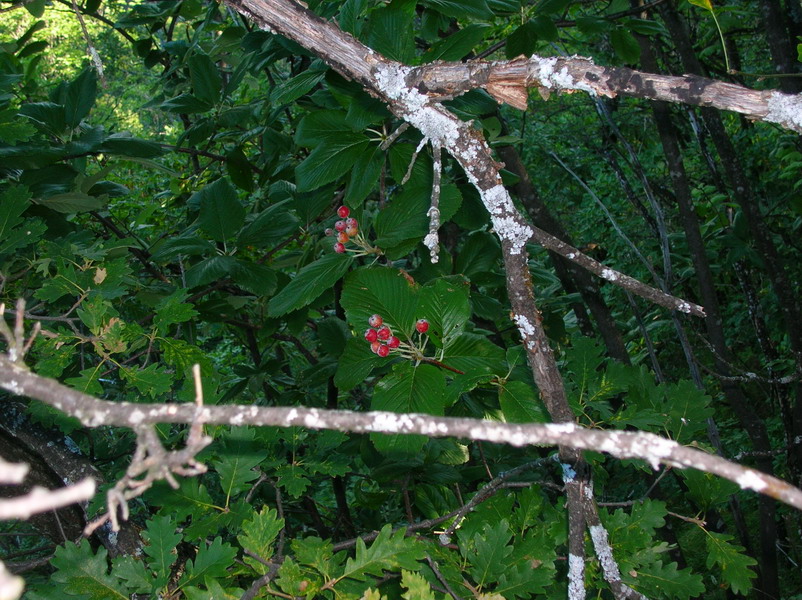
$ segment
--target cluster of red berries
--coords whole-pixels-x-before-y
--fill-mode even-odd
[[[370,328],[366,330],[364,334],[365,340],[371,344],[371,350],[381,357],[387,357],[392,349],[398,349],[402,344],[401,340],[393,334],[390,328],[384,324],[382,315],[374,314],[368,320]],[[415,326],[417,331],[422,334],[429,330],[429,323],[424,318],[417,321]]]
[[[337,241],[333,247],[336,253],[344,253],[346,250],[345,244],[352,240],[350,238],[356,238],[359,232],[357,219],[349,217],[350,209],[346,206],[340,206],[336,212],[340,218],[334,225],[334,229],[329,228],[325,230],[326,236],[336,236]]]

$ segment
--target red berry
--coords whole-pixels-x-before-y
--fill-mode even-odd
[[[339,253],[343,253],[347,250],[346,249],[343,243],[339,242],[338,242],[333,245],[334,252]]]
[[[380,345],[376,351],[376,354],[381,357],[386,357],[388,356],[390,352],[390,348],[386,345]]]
[[[370,317],[368,321],[370,326],[376,328],[380,327],[383,323],[383,319],[380,315],[376,314],[375,314]]]
[[[383,326],[377,330],[377,335],[380,340],[386,340],[391,337],[392,333],[389,327],[385,326]]]
[[[326,236],[333,236],[335,232],[334,230],[330,228],[326,228],[324,232]]]
[[[374,341],[372,342],[371,343],[371,349],[374,353],[378,353],[378,351],[381,347],[385,347],[378,341]]]
[[[337,211],[338,216],[344,219],[345,218],[350,214],[350,209],[346,206],[340,206]]]
[[[429,322],[425,319],[421,319],[416,322],[415,326],[417,331],[421,333],[425,333],[428,331],[429,327]]]
[[[339,242],[344,244],[348,242],[350,238],[348,234],[344,232],[339,232],[337,236],[338,243]]]
[[[339,220],[335,222],[334,227],[337,232],[341,232],[345,230],[346,226],[345,221],[341,220]]]
[[[358,223],[356,219],[354,218],[349,218],[345,220],[346,226],[346,228],[356,228],[358,227]]]
[[[374,342],[378,340],[377,331],[374,329],[367,329],[365,332],[364,336],[367,342]]]
[[[346,228],[344,232],[346,234],[350,237],[355,237],[358,233],[358,229],[355,227],[351,228]]]
[[[386,347],[393,349],[399,347],[400,343],[400,339],[395,336],[391,336],[387,341],[386,345],[388,346]]]

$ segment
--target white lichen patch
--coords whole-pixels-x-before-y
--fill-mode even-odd
[[[5,383],[1,386],[8,391],[16,395],[24,395],[23,389],[17,381],[12,379]]]
[[[611,269],[606,268],[602,270],[600,276],[609,281],[614,282],[618,280],[619,274],[615,271]]]
[[[756,471],[749,469],[737,477],[736,482],[742,489],[750,489],[759,492],[767,487],[767,483],[762,479]]]
[[[500,239],[509,241],[511,245],[510,249],[510,253],[514,255],[520,254],[525,245],[534,233],[531,227],[521,223],[512,217],[500,217],[492,216],[493,228]]]
[[[432,263],[436,263],[439,261],[439,257],[438,253],[439,249],[439,237],[437,233],[429,233],[424,237],[423,244],[429,249],[430,253],[430,259]]]
[[[770,95],[767,103],[768,111],[765,117],[766,121],[778,123],[784,126],[798,131],[802,131],[802,101],[801,97],[788,95],[779,92],[775,92]]]
[[[606,529],[600,525],[590,525],[589,530],[594,546],[594,548],[606,578],[609,581],[620,581],[620,572],[612,554],[612,551],[609,543]]]
[[[691,312],[691,306],[688,302],[684,301],[678,305],[677,310],[686,314]]]
[[[583,557],[568,553],[568,600],[585,600],[584,574],[584,561]]]
[[[545,424],[545,427],[552,432],[558,434],[569,434],[574,432],[577,428],[576,424],[569,422],[565,422],[563,423],[549,423]]]
[[[141,423],[145,419],[146,415],[140,409],[136,409],[129,414],[128,420],[131,425],[137,425]]]
[[[533,72],[532,76],[537,79],[542,87],[551,88],[553,84],[551,79],[554,72],[554,67],[557,61],[557,57],[551,57],[545,58],[534,55],[530,57],[530,63],[533,68]]]
[[[536,331],[534,327],[525,315],[513,315],[513,319],[518,327],[520,333],[522,337],[526,338],[535,335]]]

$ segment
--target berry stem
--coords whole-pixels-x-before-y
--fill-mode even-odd
[[[428,364],[456,373],[461,375],[466,373],[460,370],[445,364],[435,359],[427,357],[421,357],[418,359],[420,363],[421,362]]]

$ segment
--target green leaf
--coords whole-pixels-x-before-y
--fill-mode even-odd
[[[324,78],[328,67],[321,61],[317,60],[305,70],[301,73],[284,82],[275,88],[270,95],[272,104],[278,105],[291,103],[310,91]]]
[[[237,260],[231,274],[232,280],[238,285],[248,292],[258,295],[271,295],[276,288],[277,282],[276,272],[267,266],[242,260]]]
[[[457,255],[454,268],[455,272],[463,274],[469,279],[473,280],[496,270],[501,261],[501,250],[496,237],[488,232],[477,231],[469,235]]]
[[[537,13],[545,15],[560,14],[564,12],[572,0],[544,0],[538,4],[536,8]]]
[[[228,175],[233,183],[239,188],[248,192],[252,192],[254,188],[253,174],[254,175],[253,167],[245,155],[241,146],[237,146],[226,155],[226,168]]]
[[[146,529],[142,535],[146,543],[142,549],[147,558],[148,568],[157,575],[153,585],[154,590],[163,587],[169,581],[172,566],[177,558],[176,547],[181,540],[181,536],[177,531],[177,524],[170,515],[162,515],[154,517],[148,521]]]
[[[449,36],[433,44],[423,57],[424,62],[430,62],[438,60],[449,61],[455,61],[460,60],[473,51],[474,47],[482,41],[486,33],[489,28],[489,24],[477,24],[468,25]]]
[[[551,421],[535,389],[527,383],[519,381],[509,381],[499,386],[499,402],[506,421],[513,423],[543,423]]]
[[[224,438],[224,446],[219,453],[220,458],[213,463],[220,478],[221,488],[227,499],[249,489],[249,483],[258,478],[259,474],[253,469],[268,457],[268,452],[256,441],[254,429],[247,427],[242,427],[229,431]]]
[[[401,594],[405,600],[436,600],[436,597],[430,585],[423,576],[418,573],[402,570],[401,584],[407,590]]]
[[[237,239],[237,246],[255,246],[261,248],[269,248],[278,241],[297,231],[300,225],[299,220],[290,210],[290,199],[272,205],[260,213],[242,229]]]
[[[537,43],[537,29],[534,23],[530,20],[516,28],[507,39],[505,49],[505,54],[508,59],[512,59],[520,56],[524,56],[528,57],[534,53]]]
[[[228,277],[235,268],[237,263],[236,259],[230,256],[214,256],[207,259],[202,260],[194,265],[186,271],[185,276],[186,284],[188,288],[192,288],[208,284],[214,281]]]
[[[649,597],[661,597],[676,600],[688,600],[699,597],[705,593],[706,589],[701,575],[692,573],[690,569],[677,569],[677,562],[672,562],[664,565],[662,561],[656,561],[648,565],[642,566],[632,573],[622,570],[621,577],[625,583]]]
[[[422,5],[432,8],[449,17],[461,19],[467,17],[474,18],[480,20],[488,19],[493,16],[493,12],[488,5],[487,0],[422,0]]]
[[[229,239],[237,233],[244,223],[246,211],[239,201],[236,191],[226,178],[221,178],[208,185],[194,195],[189,201],[198,203],[200,207],[198,222],[202,230],[215,240],[221,242]]]
[[[189,68],[192,85],[195,96],[202,101],[212,105],[216,104],[219,100],[222,87],[222,80],[216,64],[206,54],[196,53],[191,56],[187,62]]]
[[[695,6],[697,6],[713,12],[713,8],[711,0],[688,0],[689,3]]]
[[[41,204],[51,209],[62,213],[69,214],[77,213],[102,209],[106,203],[103,199],[80,192],[68,192],[50,196],[46,198],[41,198],[37,199],[37,203]]]
[[[169,260],[179,255],[190,256],[208,254],[213,253],[217,248],[210,242],[197,236],[194,232],[189,232],[178,236],[169,237],[161,242],[155,249],[152,255],[153,260],[160,262]]]
[[[53,558],[49,564],[56,570],[50,577],[51,583],[61,584],[60,591],[69,596],[77,596],[90,600],[128,600],[129,594],[108,574],[107,553],[105,548],[99,548],[97,554],[93,552],[87,540],[83,539],[79,545],[74,544],[69,542],[57,549]]]
[[[147,158],[151,158],[163,155],[166,151],[158,143],[133,137],[123,133],[118,133],[110,136],[104,139],[100,148],[100,151],[106,154],[111,154],[129,157]]]
[[[160,300],[156,307],[153,321],[154,325],[161,334],[165,334],[170,326],[174,324],[181,323],[191,320],[199,314],[192,304],[184,302],[190,294],[187,289],[179,288],[171,294]]]
[[[430,324],[429,338],[447,352],[449,347],[462,332],[471,314],[471,307],[469,299],[470,283],[460,277],[451,277],[447,279],[437,279],[421,288],[418,313],[422,318],[426,318]]]
[[[405,538],[405,529],[401,528],[392,534],[392,524],[386,524],[368,549],[362,539],[358,537],[354,557],[347,560],[344,572],[340,578],[349,578],[364,581],[371,575],[378,577],[382,576],[384,571],[396,571],[400,569],[406,569],[412,571],[418,571],[420,567],[417,561],[422,560],[425,556],[423,545],[413,538]]]
[[[47,0],[32,0],[29,2],[25,2],[24,5],[25,9],[34,17],[39,18],[43,15],[46,7]]]
[[[260,512],[255,514],[253,518],[243,523],[241,531],[237,538],[242,548],[259,557],[264,561],[269,561],[273,555],[275,539],[284,527],[284,519],[278,518],[277,510],[264,506]],[[243,560],[261,576],[268,572],[268,566],[246,555]]]
[[[158,364],[154,363],[144,368],[132,367],[121,367],[120,372],[122,377],[142,394],[146,394],[152,399],[156,399],[170,390],[172,386],[173,376]]]
[[[83,70],[74,81],[70,82],[66,87],[64,97],[64,109],[66,125],[71,128],[77,127],[80,123],[89,113],[95,102],[97,91],[97,74],[93,68],[88,67]]]
[[[733,593],[746,596],[752,591],[752,580],[758,575],[750,567],[757,566],[757,561],[746,554],[742,546],[731,543],[732,536],[707,530],[707,536],[706,545],[708,553],[706,564],[708,570],[715,565],[719,567],[722,578],[730,587]]]
[[[496,523],[486,523],[482,532],[473,535],[473,546],[467,553],[471,565],[470,572],[475,584],[484,587],[491,583],[497,582],[507,567],[507,562],[513,550],[508,544],[511,539],[508,521],[502,520]]]
[[[301,119],[296,130],[294,138],[296,144],[308,147],[314,147],[326,141],[335,141],[343,135],[354,134],[356,133],[349,123],[346,113],[340,110],[320,110],[309,113]]]
[[[374,146],[370,154],[354,164],[345,193],[344,204],[355,207],[362,203],[367,196],[371,193],[379,180],[384,162],[384,153],[379,146]]]
[[[211,104],[200,99],[190,94],[181,94],[162,103],[159,108],[168,112],[183,114],[203,113],[208,111],[212,108]]]
[[[30,194],[23,186],[11,186],[0,192],[0,256],[11,253],[36,241],[44,232],[46,228],[40,220],[31,218],[26,219],[22,218],[22,214],[30,205]],[[17,227],[22,224],[25,227]]]
[[[418,288],[409,282],[399,270],[383,267],[361,268],[348,275],[344,281],[341,303],[346,312],[347,320],[360,335],[368,326],[368,318],[374,314],[380,314],[386,323],[399,338],[408,339],[412,336],[417,315],[418,299]]]
[[[414,59],[415,53],[413,27],[416,3],[414,0],[393,0],[389,4],[372,11],[367,26],[367,45],[375,51],[389,59],[408,64]]]
[[[636,63],[640,58],[640,45],[632,34],[626,28],[618,27],[611,32],[610,39],[612,45],[618,57],[623,61],[629,63]]]
[[[386,411],[401,413],[424,413],[439,416],[443,415],[446,402],[445,377],[443,371],[433,366],[423,364],[416,367],[410,362],[406,361],[395,366],[393,372],[381,379],[375,389],[371,403],[371,410]],[[417,435],[393,435],[371,434],[371,440],[379,451],[386,454],[413,454],[419,452],[426,442],[426,437]]]
[[[22,106],[19,110],[19,114],[31,120],[41,127],[47,132],[53,135],[59,135],[63,133],[66,127],[66,119],[65,110],[63,105],[50,102],[40,102],[36,103],[28,103]]]
[[[227,543],[223,543],[221,537],[216,537],[211,544],[207,546],[202,543],[194,560],[188,560],[186,572],[179,581],[179,587],[184,587],[190,585],[196,585],[201,582],[207,577],[216,578],[224,578],[228,576],[227,569],[233,566],[237,551],[234,547]]]
[[[368,343],[362,337],[358,331],[358,335],[347,340],[344,351],[339,357],[337,370],[335,376],[335,384],[341,391],[350,391],[367,379],[373,369],[387,361],[371,351]]]
[[[272,317],[278,317],[308,305],[333,286],[347,272],[353,261],[351,257],[338,254],[329,254],[303,268],[276,296],[272,298],[268,306],[268,314]]]
[[[370,141],[362,134],[345,132],[336,140],[327,140],[318,145],[296,169],[296,184],[299,192],[314,190],[343,176],[362,158],[370,145]]]

